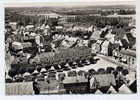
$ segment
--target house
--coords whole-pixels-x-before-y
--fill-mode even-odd
[[[128,49],[126,50],[121,50],[119,53],[121,59],[119,59],[123,62],[124,62],[130,66],[135,67],[136,67],[136,52],[137,51]]]
[[[135,80],[129,85],[129,89],[134,93],[138,92],[137,91],[137,81]]]
[[[9,22],[9,24],[13,30],[16,30],[17,28],[17,22]]]
[[[118,93],[124,94],[125,93],[129,93],[127,94],[133,93],[129,88],[129,87],[124,84],[119,88],[119,92]]]
[[[76,20],[76,15],[62,15],[62,17],[60,18],[63,23],[68,23],[77,21]]]
[[[29,31],[33,31],[34,29],[34,25],[27,25],[25,28]]]
[[[118,49],[114,49],[113,51],[113,55],[112,55],[115,59],[119,58],[120,54],[119,56],[119,50]]]
[[[101,36],[102,32],[101,30],[95,30],[92,34],[90,38],[92,40],[96,40],[100,39],[100,34]]]
[[[86,80],[84,76],[77,76],[75,77],[68,77],[63,81],[64,87],[64,88],[66,91],[66,93],[75,93],[73,94],[80,93],[86,93],[87,91],[87,85],[88,87],[87,83],[88,85],[87,78]]]
[[[114,48],[119,50],[122,49],[128,49],[129,47],[129,42],[128,44],[127,40],[123,39],[118,39],[120,40],[115,40],[114,43],[115,48],[114,46]]]
[[[98,40],[97,41],[97,42],[93,44],[92,45],[92,52],[95,53],[99,53],[101,50],[101,46],[103,42],[104,41],[100,39]]]
[[[107,92],[109,94],[116,94],[118,92],[113,88],[115,87],[111,86],[110,87]]]
[[[103,87],[110,87],[111,85],[115,86],[116,84],[115,78],[113,74],[97,74],[99,75],[94,75],[90,80],[90,87],[91,91],[93,89],[99,89]]]
[[[94,26],[92,24],[89,28],[88,26],[88,32],[93,32]]]
[[[103,94],[98,88],[95,93],[96,94]]]
[[[11,68],[11,65],[14,60],[14,56],[11,55],[9,51],[8,53],[5,53],[5,62],[6,66],[5,71],[7,74]]]
[[[44,19],[54,18],[58,18],[62,15],[60,15],[56,13],[39,13],[41,14],[37,14],[37,16],[44,17],[46,18]]]
[[[126,39],[121,39],[121,43],[122,43],[121,49],[128,49],[129,48],[129,44]]]
[[[40,81],[38,83],[39,84],[39,88],[40,88],[40,94],[59,94],[59,91],[60,89],[58,87],[59,87],[59,84],[57,80],[47,80],[47,81]],[[65,90],[63,92],[65,93]],[[61,89],[62,90],[62,89]]]
[[[129,26],[136,26],[136,18],[132,18],[129,24]]]
[[[136,27],[135,27],[131,29],[130,32],[131,35],[136,38]]]
[[[63,30],[63,26],[55,26],[56,31],[62,31]]]
[[[101,48],[101,54],[103,54],[107,56],[112,56],[113,45],[110,41],[106,40],[102,43]]]
[[[132,48],[134,50],[136,50],[136,41]]]
[[[106,34],[105,38],[108,38],[106,39],[112,43],[114,43],[115,38],[114,40],[115,35],[110,32],[112,31],[109,31],[107,35]]]
[[[22,43],[18,42],[13,42],[12,44],[12,48],[10,48],[14,51],[18,51],[23,50],[23,46]]]
[[[19,83],[6,83],[5,86],[6,84],[5,89],[6,95],[33,95],[34,93],[33,89],[33,85],[32,84],[34,83],[30,82],[21,82]]]
[[[123,40],[124,38],[128,43],[129,44],[129,48],[130,48],[134,47],[132,46],[135,45],[136,41],[136,38],[131,35],[133,34],[129,33],[127,33],[123,36]]]
[[[123,46],[123,44],[121,40],[118,40],[114,41],[114,43],[120,45],[118,46]]]
[[[120,41],[121,39],[122,47],[122,48],[126,48],[125,49],[129,48],[133,48],[134,44],[135,46],[136,41],[135,34],[132,35],[132,32],[125,32],[125,30],[123,29],[113,29],[112,32],[112,34],[115,34],[114,39],[115,43],[116,41]],[[134,36],[133,37],[133,35],[134,35]]]
[[[123,38],[125,34],[125,30],[121,28],[116,28],[112,29],[112,32],[110,33],[114,34],[115,34],[115,35],[114,39],[117,40],[119,40]]]
[[[127,50],[124,49],[123,51],[123,49],[119,51],[118,50],[114,50],[113,52],[113,56],[117,58],[118,58],[118,60],[130,66],[135,67],[136,67],[136,51],[131,49],[125,49]]]

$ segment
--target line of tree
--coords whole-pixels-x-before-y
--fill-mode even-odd
[[[110,25],[114,26],[118,25],[119,26],[123,26],[121,27],[128,25],[128,23],[129,23],[131,18],[122,18],[118,17],[118,18],[113,17],[109,17],[95,16],[91,16],[85,15],[87,16],[75,16],[75,18],[67,18],[67,22],[81,22],[82,23],[93,24],[100,27],[104,27],[106,25]]]

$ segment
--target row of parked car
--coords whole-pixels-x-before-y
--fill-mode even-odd
[[[25,77],[27,76],[31,76],[33,78],[32,76],[35,76],[39,74],[40,73],[47,73],[48,75],[52,75],[58,73],[71,70],[71,69],[75,69],[79,67],[83,67],[87,65],[94,64],[96,63],[98,59],[94,59],[94,57],[90,57],[87,59],[78,59],[75,61],[66,60],[68,61],[66,62],[62,62],[59,64],[55,63],[57,64],[49,65],[42,66],[41,64],[39,64],[33,63],[35,64],[30,66],[26,67],[28,66],[24,67],[22,66],[17,70],[10,70],[8,73],[9,76],[14,78],[16,75],[16,77],[20,77],[21,76],[17,76],[20,74]],[[25,80],[27,79],[26,77]]]

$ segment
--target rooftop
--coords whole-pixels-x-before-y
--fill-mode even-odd
[[[87,82],[87,78],[86,80],[84,76],[78,76],[76,77],[67,77],[63,82],[64,84],[68,84],[79,83],[83,83]]]
[[[129,49],[125,50],[122,50],[119,52],[125,55],[136,57],[136,51],[134,50]]]

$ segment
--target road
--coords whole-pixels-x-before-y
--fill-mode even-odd
[[[100,54],[97,55],[97,56],[109,62],[111,62],[119,66],[121,66],[130,70],[136,72],[136,68],[129,66],[126,64],[119,62],[112,57],[105,56]]]
[[[121,64],[117,63],[116,63],[107,59],[105,59],[105,58],[98,55],[94,58],[97,58],[101,60],[98,60],[96,64],[91,64],[83,67],[79,67],[75,69],[71,69],[71,71],[76,71],[77,72],[81,70],[83,70],[87,72],[89,69],[93,69],[97,71],[99,68],[103,68],[106,69],[107,67],[111,67],[115,68]],[[129,74],[126,76],[129,81],[130,79],[130,83],[131,83],[136,79],[135,74],[137,73],[133,70],[129,70]],[[66,74],[67,77],[67,72],[69,71],[66,71],[62,72]],[[58,72],[56,76],[59,74]],[[125,67],[126,69],[126,66]]]

